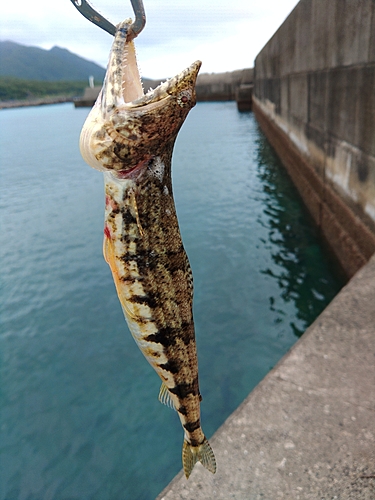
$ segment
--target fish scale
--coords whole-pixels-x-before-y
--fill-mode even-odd
[[[217,471],[213,452],[201,429],[198,369],[192,305],[193,297],[193,282],[191,268],[182,242],[174,203],[171,176],[171,162],[174,143],[178,132],[191,108],[195,105],[195,82],[201,63],[197,61],[177,76],[144,95],[137,67],[133,42],[128,41],[126,36],[131,20],[126,20],[118,26],[103,88],[83,127],[80,140],[81,154],[89,165],[104,172],[106,202],[103,252],[112,272],[118,296],[131,333],[142,352],[162,381],[159,397],[160,401],[176,409],[184,430],[182,457],[185,474],[187,478],[198,460],[211,472]]]
[[[127,244],[121,243],[116,253],[118,256],[116,270],[119,282],[118,293],[123,294],[120,283],[128,281],[131,269],[134,282],[125,288],[126,294],[121,302],[125,310],[125,317],[131,317],[130,326],[134,337],[143,352],[173,395],[185,399],[191,396],[199,397],[198,380],[198,372],[195,368],[195,341],[191,299],[192,291],[191,272],[187,257],[182,244],[173,202],[169,194],[165,194],[163,178],[161,182],[157,179],[151,181],[147,178],[143,185],[137,185],[133,182],[123,183],[115,187],[110,179],[106,179],[107,206],[114,207],[106,211],[106,223],[115,241],[121,241],[121,234],[133,235],[133,241]],[[191,414],[189,422],[184,419],[184,424],[191,433],[197,429],[193,428],[199,420],[199,413]],[[158,230],[154,230],[154,219],[159,220],[167,206],[169,211],[167,224],[158,226]],[[115,222],[119,214],[122,220],[122,225]],[[175,405],[178,411],[181,401],[176,400]],[[198,442],[203,436],[197,436],[194,441]],[[138,217],[141,228],[135,222]],[[178,389],[182,383],[185,390]],[[180,357],[182,348],[185,356]],[[133,321],[139,326],[134,328]],[[147,195],[141,195],[144,189]],[[190,387],[190,392],[186,391],[186,387]],[[115,209],[116,216],[112,217]],[[114,192],[117,196],[111,197]],[[169,334],[165,333],[168,327]]]

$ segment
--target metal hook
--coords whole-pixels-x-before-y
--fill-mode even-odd
[[[116,27],[91,7],[87,0],[70,0],[73,4],[84,17],[110,34],[114,36],[116,32]],[[142,0],[131,0],[132,5],[135,16],[135,20],[129,28],[127,40],[130,41],[137,37],[144,27],[146,22],[145,12]]]

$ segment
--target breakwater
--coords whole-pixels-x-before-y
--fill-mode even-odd
[[[230,72],[218,73],[205,73],[198,75],[196,87],[197,102],[216,101],[232,101],[236,99],[239,111],[247,111],[251,109],[254,71],[253,68],[248,68]],[[101,89],[101,86],[96,86],[92,88],[87,87],[83,96],[76,99],[74,101],[76,107],[85,107],[93,105]],[[151,88],[156,88],[163,80],[155,80],[142,78],[143,86],[146,92]]]
[[[255,62],[255,76],[253,108],[262,129],[282,160],[327,243],[348,278],[366,263],[375,250],[375,2],[371,0],[360,0],[322,2],[318,0],[302,0],[258,55]]]
[[[246,111],[251,109],[253,81],[254,77],[254,68],[248,68],[246,69],[222,73],[203,74],[198,76],[196,88],[197,97],[197,101],[225,101],[236,100],[239,111]]]

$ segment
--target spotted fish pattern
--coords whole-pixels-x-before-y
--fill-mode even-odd
[[[177,76],[144,95],[137,66],[133,42],[126,40],[130,19],[118,25],[113,45],[103,88],[81,131],[80,146],[82,155],[89,165],[104,172],[105,186],[105,219],[103,253],[111,269],[119,299],[131,333],[142,352],[162,380],[159,400],[177,410],[184,432],[182,456],[184,472],[188,478],[196,462],[200,461],[212,474],[217,470],[213,452],[202,431],[200,419],[200,400],[196,346],[192,307],[193,295],[193,281],[191,269],[181,238],[173,197],[171,174],[172,151],[178,132],[190,110],[196,104],[195,83],[201,64],[199,60]]]

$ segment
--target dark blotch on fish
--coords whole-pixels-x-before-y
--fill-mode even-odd
[[[187,430],[187,431],[192,433],[193,432],[200,427],[200,419],[196,420],[198,421],[192,422],[188,422],[182,426]]]
[[[198,380],[196,379],[192,384],[184,383],[179,384],[173,388],[170,388],[169,391],[173,394],[174,394],[180,399],[184,399],[189,395],[198,395],[199,393],[198,384]]]
[[[169,372],[174,374],[178,373],[181,367],[181,363],[178,360],[170,359],[167,363],[163,364],[159,364],[158,366],[163,369]]]

